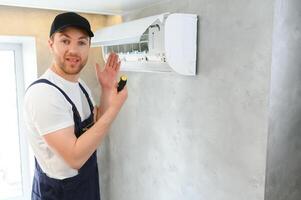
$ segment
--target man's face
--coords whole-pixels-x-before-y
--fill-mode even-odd
[[[54,33],[53,37],[49,41],[49,46],[54,57],[55,65],[67,75],[75,75],[79,73],[85,65],[87,61],[90,45],[90,39],[88,35],[83,31],[79,29],[71,27],[69,27],[60,32]]]

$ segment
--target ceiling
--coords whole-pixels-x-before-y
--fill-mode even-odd
[[[14,6],[23,7],[38,8],[45,9],[58,10],[71,11],[89,13],[103,14],[112,15],[122,15],[131,11],[147,7],[166,0],[75,0],[63,0],[65,1],[59,0],[0,0],[0,5]]]

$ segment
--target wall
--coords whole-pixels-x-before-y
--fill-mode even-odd
[[[301,113],[301,107],[300,103],[301,93],[301,78],[300,80],[301,70],[300,66],[301,62],[300,52],[301,50],[301,27],[300,23],[301,7],[301,2],[298,0],[285,1],[287,0],[276,0],[275,7],[273,46],[271,81],[270,110],[270,117],[268,144],[267,166],[266,179],[266,200],[299,200],[301,195],[301,175],[300,177],[301,165],[300,159],[301,151],[301,137],[300,133],[301,125],[300,121]]]
[[[38,75],[40,75],[50,66],[52,61],[52,57],[49,51],[47,44],[51,24],[55,16],[60,13],[65,11],[58,11],[38,9],[22,8],[18,7],[0,6],[0,26],[2,27],[0,30],[0,35],[30,36],[35,37],[36,41],[37,55]],[[88,85],[94,88],[97,84],[94,74],[94,66],[97,61],[103,67],[103,61],[101,53],[100,48],[91,48],[90,53],[89,59],[87,65],[82,74],[83,79],[87,81]],[[111,25],[116,23],[120,23],[121,19],[120,16],[106,16],[93,14],[89,14],[79,13],[80,14],[88,19],[91,25],[92,31],[95,31],[105,26]],[[96,96],[96,91],[94,91]]]
[[[194,77],[186,77],[175,74],[164,74],[127,72],[129,97],[113,126],[109,135],[108,164],[102,171],[110,171],[107,180],[109,185],[105,193],[106,199],[115,200],[125,199],[134,200],[178,200],[182,199],[197,200],[203,199],[212,200],[263,200],[264,196],[268,119],[268,107],[270,76],[274,1],[249,0],[192,0],[186,1],[174,0],[136,11],[123,16],[125,21],[166,12],[177,12],[194,13],[199,16],[198,37],[198,60],[197,67],[198,75]]]
[[[21,8],[17,7],[0,6],[0,35],[29,36],[35,37],[36,41],[38,71],[38,75],[41,75],[51,64],[52,58],[47,45],[49,34],[50,26],[55,16],[64,11],[54,11],[38,9]],[[91,48],[89,58],[87,64],[81,75],[82,79],[85,80],[88,85],[92,89],[95,100],[98,102],[100,90],[97,83],[94,68],[96,61],[103,67],[103,61],[100,48]],[[88,19],[91,25],[92,30],[95,31],[99,28],[121,22],[121,16],[106,16],[91,14],[87,14],[79,13]],[[99,156],[100,168],[102,164],[106,166],[106,142],[100,147]],[[104,180],[108,175],[109,171],[102,171],[101,169],[100,173]],[[102,190],[106,190],[107,185],[102,180],[101,185]]]
[[[136,199],[143,200],[153,199],[164,200],[175,199],[244,200],[263,199],[264,193],[266,150],[268,118],[268,99],[270,76],[273,16],[273,0],[262,1],[258,0],[249,1],[245,0],[190,0],[186,1],[174,0],[130,13],[124,16],[124,21],[165,12],[182,12],[199,14],[198,49],[198,75],[194,77],[185,77],[175,74],[128,73],[129,99],[111,129],[110,133],[100,150],[99,163],[100,161],[102,196],[104,200]],[[18,35],[35,36],[37,43],[38,74],[42,74],[51,65],[51,57],[48,51],[47,42],[50,24],[54,17],[60,11],[54,11],[0,6],[0,35]],[[92,49],[88,63],[82,75],[92,89],[96,99],[99,94],[99,90],[94,74],[94,62],[102,63],[100,49]],[[93,30],[112,24],[120,22],[120,17],[106,17],[97,15],[83,14],[91,23]]]

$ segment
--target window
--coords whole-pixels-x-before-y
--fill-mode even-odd
[[[0,92],[1,90],[0,107],[1,112],[0,119],[1,129],[0,136],[1,134],[0,147],[0,200],[22,200],[29,199],[30,195],[32,178],[32,165],[30,165],[32,161],[29,150],[24,131],[24,127],[22,117],[22,108],[23,98],[26,86],[25,79],[30,79],[24,74],[25,61],[28,62],[28,57],[24,59],[23,55],[25,46],[20,43],[1,43],[3,38],[0,37]],[[36,76],[35,74],[30,76]]]

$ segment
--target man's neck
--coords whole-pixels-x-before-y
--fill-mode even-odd
[[[51,68],[50,68],[53,72],[61,77],[66,80],[72,82],[78,82],[79,76],[79,74],[74,75],[68,74],[67,74],[62,70],[61,70],[59,66],[57,66],[54,64],[52,64]]]

